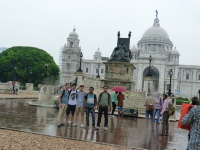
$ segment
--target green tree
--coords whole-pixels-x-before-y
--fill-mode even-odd
[[[10,81],[15,79],[21,83],[22,84],[24,84],[31,81],[36,86],[41,83],[45,79],[51,80],[51,83],[54,83],[58,78],[59,72],[59,68],[54,61],[52,56],[51,56],[46,52],[44,50],[33,47],[28,47],[16,46],[18,47],[13,47],[6,50],[1,53],[0,54],[0,81],[5,82]],[[45,67],[45,64],[48,64],[48,68]]]

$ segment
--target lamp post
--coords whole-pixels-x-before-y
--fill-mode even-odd
[[[100,78],[99,72],[100,64],[99,62],[98,64],[98,73],[96,77],[96,78]]]
[[[173,72],[171,68],[170,73],[170,82],[168,95],[171,96],[172,92],[171,94],[171,79],[173,75]]]
[[[152,58],[150,54],[149,61],[149,71],[147,75],[147,77],[152,77],[151,68],[152,67],[151,64]]]
[[[76,71],[79,72],[83,72],[82,68],[81,70],[82,59],[83,55],[81,51],[80,56],[80,65],[78,70]]]
[[[31,83],[31,79],[32,71],[29,72],[30,74],[29,82]]]
[[[14,81],[18,80],[16,78],[16,73],[17,67],[15,65],[14,70],[15,70]]]

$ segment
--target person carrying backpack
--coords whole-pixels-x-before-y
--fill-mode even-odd
[[[70,86],[69,83],[66,83],[65,86],[64,90],[63,88],[61,89],[60,90],[58,101],[59,101],[59,107],[58,118],[57,123],[58,125],[56,126],[60,127],[65,124],[60,122],[62,121],[62,119],[66,112],[68,101],[69,94],[68,90]]]
[[[95,125],[95,110],[97,103],[97,101],[96,94],[93,94],[94,88],[92,87],[89,88],[89,92],[85,97],[85,101],[86,117],[86,127],[89,127],[89,116],[90,112],[92,116],[92,125],[94,129]]]
[[[98,120],[96,130],[99,130],[101,121],[101,118],[104,111],[104,116],[105,120],[104,125],[104,130],[107,131],[108,125],[108,111],[111,112],[111,95],[107,92],[108,88],[108,86],[104,86],[104,88],[103,86],[104,92],[100,93],[98,101]]]
[[[70,112],[72,116],[71,118],[71,122],[72,126],[76,126],[78,124],[74,123],[74,116],[76,109],[78,94],[76,88],[77,85],[75,83],[73,84],[72,85],[72,89],[68,90],[69,91],[69,95],[68,106],[66,112],[66,120],[68,124],[69,113],[70,115]]]
[[[146,125],[148,125],[149,116],[150,114],[151,120],[151,125],[153,129],[154,117],[153,118],[154,107],[155,99],[153,98],[151,94],[149,94],[145,102],[146,110]]]
[[[167,94],[163,94],[163,100],[164,100],[162,109],[160,115],[163,115],[162,129],[162,133],[158,135],[164,136],[168,136],[169,134],[169,116],[171,115],[169,115],[167,110],[169,105],[169,102],[167,98]]]

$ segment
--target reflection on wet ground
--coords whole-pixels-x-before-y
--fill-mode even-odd
[[[158,135],[161,130],[161,125],[154,125],[154,130],[151,129],[151,127],[146,127],[145,123],[145,119],[128,118],[120,119],[116,117],[109,116],[109,124],[108,131],[104,132],[103,127],[104,119],[102,120],[101,127],[100,131],[97,131],[92,128],[84,129],[79,127],[70,127],[64,126],[58,129],[56,125],[57,113],[58,113],[56,109],[50,108],[30,106],[26,103],[31,100],[0,100],[0,127],[4,127],[9,128],[16,129],[28,132],[34,132],[42,134],[56,136],[67,137],[75,139],[86,140],[90,141],[107,143],[132,147],[142,148],[155,150],[172,149],[179,149],[181,150],[186,149],[187,143],[187,136],[188,132],[180,129],[176,129],[177,122],[170,122],[170,137],[161,137]],[[90,123],[92,122],[90,119]],[[97,120],[97,114],[96,117]]]

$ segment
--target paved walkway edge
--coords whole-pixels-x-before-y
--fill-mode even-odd
[[[34,132],[28,132],[21,130],[20,130],[9,128],[0,127],[0,129],[8,130],[20,132],[33,134],[37,135],[48,136],[49,137],[60,138],[73,140],[87,142],[94,143],[103,145],[114,146],[123,148],[127,148],[137,150],[148,150],[146,149],[139,148],[124,146],[114,144],[110,144],[101,142],[96,142],[84,140],[72,138],[59,136],[54,136],[42,134]]]

